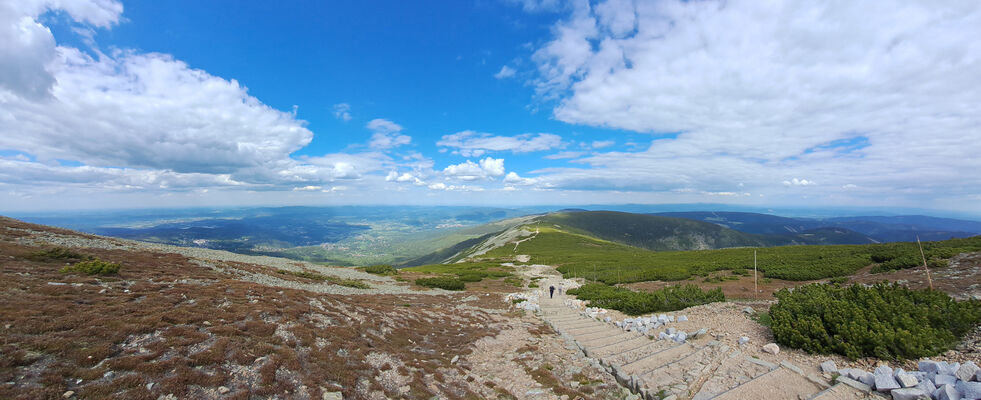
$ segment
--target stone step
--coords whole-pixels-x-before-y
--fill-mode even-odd
[[[780,367],[718,395],[711,399],[716,400],[770,399],[806,399],[820,392],[821,388],[803,376],[788,368]]]
[[[671,363],[689,355],[696,350],[694,346],[685,343],[658,351],[646,353],[645,355],[635,360],[628,363],[621,364],[621,369],[631,375],[641,373],[652,370],[663,365]]]
[[[609,328],[605,326],[593,326],[578,328],[560,328],[563,332],[574,336],[574,338],[578,338],[579,336],[592,334],[597,333],[609,332]]]
[[[710,399],[735,387],[751,380],[768,372],[778,367],[774,364],[765,365],[761,363],[753,362],[753,360],[744,355],[738,349],[728,355],[722,363],[715,371],[712,376],[705,381],[693,398],[693,400],[705,400]]]
[[[636,333],[623,331],[618,329],[612,329],[600,333],[577,336],[576,340],[584,345],[594,345],[597,343],[611,343],[628,338],[633,338],[638,336]]]
[[[566,322],[552,322],[556,325],[565,328],[573,328],[591,326],[605,326],[607,325],[594,320],[588,319],[577,319],[577,320]]]
[[[650,371],[638,374],[639,380],[636,384],[637,388],[642,388],[651,393],[659,393],[672,394],[682,398],[689,398],[691,392],[695,391],[729,352],[728,346],[715,344],[703,346],[682,358],[668,364],[663,365]]]
[[[587,349],[590,356],[595,358],[599,358],[613,354],[621,353],[652,344],[652,341],[648,338],[639,335],[634,338],[608,344],[594,346]]]
[[[808,400],[850,400],[872,398],[869,394],[865,393],[843,383],[838,383],[822,391],[809,398]]]
[[[653,340],[647,339],[647,343],[630,348],[618,353],[610,354],[604,357],[605,362],[612,364],[626,365],[650,356],[661,351],[681,346],[683,345],[669,340]]]

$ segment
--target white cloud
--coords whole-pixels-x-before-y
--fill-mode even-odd
[[[566,159],[577,158],[582,156],[588,154],[588,153],[580,151],[564,151],[566,152],[561,152],[545,156],[543,158],[552,160],[557,159]]]
[[[445,176],[467,181],[471,181],[501,176],[505,174],[504,159],[495,159],[487,156],[478,163],[468,160],[463,163],[448,166],[442,171]]]
[[[576,161],[584,168],[546,168],[536,172],[540,179],[568,189],[662,191],[690,186],[707,193],[740,192],[733,183],[744,182],[747,190],[777,201],[795,201],[775,189],[773,176],[824,176],[821,187],[801,178],[788,185],[813,187],[808,199],[849,204],[889,203],[924,207],[940,203],[939,197],[962,198],[981,185],[981,177],[972,172],[981,168],[976,130],[981,123],[981,40],[981,3],[969,0],[934,3],[889,1],[869,2],[799,1],[679,1],[639,2],[612,0],[579,5],[553,27],[553,38],[536,50],[533,58],[538,68],[537,91],[543,99],[558,99],[553,116],[564,122],[658,134],[646,150],[634,153],[612,152]],[[837,189],[847,184],[861,186],[869,198],[854,190],[846,194]]]
[[[284,159],[311,141],[312,133],[293,114],[272,109],[250,96],[238,82],[225,80],[191,68],[167,55],[124,52],[96,60],[72,48],[60,47],[52,68],[56,81],[51,90],[52,99],[40,101],[0,90],[0,104],[4,110],[0,116],[0,147],[24,150],[42,160],[61,159],[76,160],[88,165],[163,169],[181,172],[228,173],[243,168],[266,166]]]
[[[607,140],[605,141],[593,141],[591,144],[591,148],[596,149],[606,148],[615,144],[615,141],[611,140]]]
[[[322,191],[323,187],[322,186],[312,185],[306,185],[308,186],[299,187],[295,187],[294,186],[293,191]]]
[[[49,29],[38,21],[39,16],[50,10],[62,10],[78,23],[83,23],[100,28],[108,28],[118,22],[123,8],[121,2],[110,0],[64,0],[60,1],[16,0],[0,0],[0,87],[9,90],[18,95],[33,99],[40,99],[48,96],[56,80],[52,68],[57,68],[58,58],[55,40]]]
[[[515,76],[516,70],[506,65],[501,67],[501,70],[493,76],[497,79],[505,79],[510,78]]]
[[[450,191],[467,192],[478,192],[486,190],[483,187],[468,185],[447,185],[442,183],[428,184],[428,188],[432,190]]]
[[[516,173],[512,171],[507,174],[504,179],[504,183],[523,185],[530,185],[534,184],[538,181],[533,178],[522,178]]]
[[[509,3],[521,5],[524,10],[528,12],[539,12],[552,11],[550,12],[558,11],[566,7],[567,0],[507,0]]]
[[[784,180],[782,183],[786,186],[806,186],[813,185],[816,183],[815,182],[804,179],[792,178],[794,179],[788,180]]]
[[[513,153],[523,153],[547,150],[561,146],[561,136],[547,133],[527,134],[512,136],[499,136],[467,130],[444,136],[437,142],[437,146],[454,148],[456,153],[468,157],[478,157],[490,151],[509,151]]]
[[[384,150],[408,144],[411,142],[411,137],[399,133],[404,129],[400,125],[385,119],[373,119],[365,126],[374,133],[373,134],[369,143],[369,146],[374,149]]]
[[[333,106],[333,111],[336,118],[343,121],[349,121],[352,119],[351,110],[351,106],[347,103],[340,103]]]

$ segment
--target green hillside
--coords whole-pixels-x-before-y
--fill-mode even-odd
[[[511,245],[499,247],[481,256],[479,260],[500,262],[514,261],[516,254],[531,255],[531,263],[555,265],[567,277],[584,277],[610,284],[657,280],[682,280],[694,276],[705,276],[714,271],[731,270],[742,272],[753,267],[753,251],[757,252],[759,270],[766,277],[798,281],[820,279],[849,275],[875,262],[877,270],[884,270],[916,267],[922,264],[916,243],[897,243],[862,245],[824,245],[753,248],[737,248],[710,250],[657,252],[613,242],[559,228],[539,226],[538,235],[519,244],[516,249]],[[963,252],[981,251],[981,236],[970,238],[924,243],[924,250],[931,265],[935,267],[946,265],[946,259]],[[525,229],[536,229],[533,225]]]
[[[540,226],[548,226],[572,233],[577,233],[650,250],[694,250],[736,247],[751,247],[773,245],[772,241],[762,236],[739,232],[711,223],[688,219],[608,211],[590,211],[549,214],[539,219]]]

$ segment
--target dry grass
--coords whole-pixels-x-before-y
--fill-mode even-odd
[[[458,364],[450,365],[450,357],[469,354],[469,344],[496,332],[488,327],[490,317],[480,310],[452,310],[451,306],[468,292],[454,297],[368,295],[334,296],[273,287],[237,280],[234,271],[223,273],[199,266],[178,254],[73,248],[80,255],[125,265],[116,276],[65,275],[58,272],[65,260],[29,257],[41,249],[16,243],[26,233],[5,227],[68,232],[0,219],[0,348],[0,399],[57,399],[67,390],[74,390],[79,398],[153,399],[171,393],[179,397],[214,398],[218,385],[230,388],[229,398],[291,394],[320,398],[322,391],[343,391],[345,398],[367,396],[359,391],[359,379],[371,379],[368,388],[392,397],[400,396],[375,381],[380,371],[365,363],[366,356],[373,351],[392,355],[405,365],[387,367],[410,377],[408,398],[463,398],[474,395],[463,384],[443,377],[447,371],[467,372]],[[224,268],[276,275],[275,270],[262,266],[225,263]],[[494,307],[503,307],[499,300],[481,297],[479,303],[497,301]],[[281,278],[303,281],[308,278],[276,274]]]

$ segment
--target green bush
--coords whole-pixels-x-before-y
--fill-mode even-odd
[[[465,290],[465,282],[457,278],[441,277],[435,277],[433,278],[420,278],[415,280],[415,284],[420,286],[432,288],[439,288],[449,290]]]
[[[619,310],[629,315],[639,315],[653,312],[678,310],[697,305],[725,300],[722,289],[703,291],[698,286],[690,284],[682,286],[671,286],[651,292],[637,292],[603,284],[588,284],[578,288],[569,290],[568,294],[573,295],[582,300],[590,300],[590,306]]]
[[[73,265],[64,267],[59,271],[62,273],[82,273],[88,275],[108,275],[117,274],[120,268],[120,264],[107,262],[96,259],[95,260],[79,262]]]
[[[398,270],[390,265],[373,265],[371,266],[364,267],[364,271],[368,273],[379,275],[398,275]]]
[[[541,286],[536,282],[532,282],[527,286],[530,288],[538,288]]]
[[[778,343],[814,353],[837,353],[853,359],[868,356],[884,359],[912,359],[940,354],[954,346],[961,337],[981,322],[981,301],[957,302],[942,292],[929,290],[911,290],[905,287],[883,283],[868,287],[857,285],[846,287],[816,284],[799,287],[792,291],[784,289],[776,293],[778,303],[770,309],[773,333]]]
[[[847,283],[848,279],[847,277],[834,277],[836,278],[831,278],[828,283],[835,284],[843,284]]]
[[[26,257],[29,259],[35,261],[71,260],[94,260],[94,257],[81,254],[66,248],[58,247],[34,252]]]

